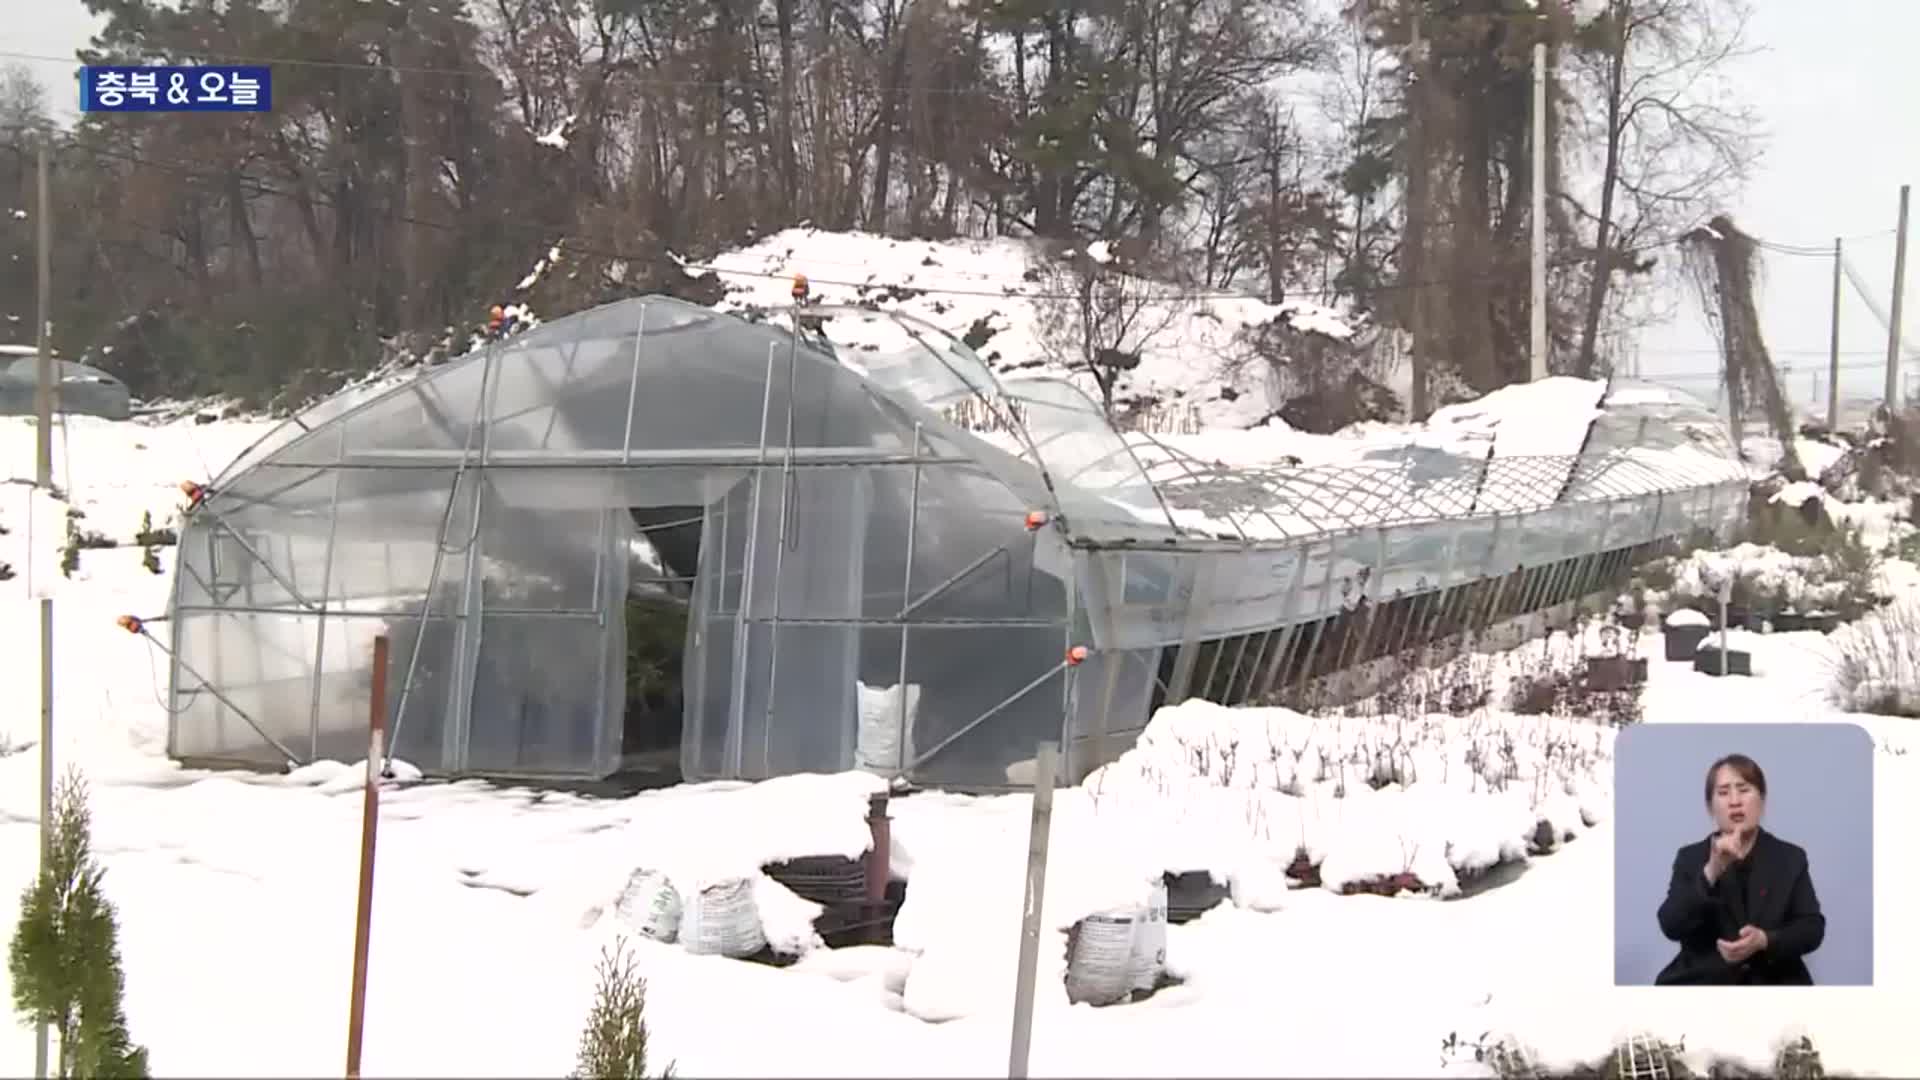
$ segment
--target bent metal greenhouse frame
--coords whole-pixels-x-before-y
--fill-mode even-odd
[[[1611,387],[1577,457],[1504,456],[1498,438],[1476,455],[1412,448],[1337,468],[1224,469],[1114,428],[1087,395],[1059,379],[1001,379],[953,336],[901,315],[856,308],[803,306],[758,320],[648,296],[550,322],[394,385],[342,393],[273,429],[214,480],[182,526],[173,596],[169,754],[188,763],[271,766],[364,753],[374,636],[389,636],[393,676],[387,706],[392,753],[433,775],[604,778],[641,752],[674,753],[687,780],[865,768],[927,784],[991,789],[1028,773],[1037,742],[1058,739],[1074,780],[1126,749],[1158,703],[1197,695],[1228,703],[1264,700],[1343,665],[1591,592],[1675,537],[1732,527],[1745,508],[1745,477],[1716,418],[1696,402],[1642,385]]]

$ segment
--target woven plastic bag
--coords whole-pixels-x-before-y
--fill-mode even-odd
[[[1129,968],[1131,990],[1152,991],[1166,970],[1168,926],[1168,891],[1164,877],[1156,877],[1151,884],[1147,906],[1138,919],[1133,937]]]
[[[622,920],[652,940],[668,943],[676,941],[683,914],[683,904],[677,889],[665,874],[641,867],[633,872],[615,905],[616,912]]]
[[[737,959],[752,956],[766,947],[767,942],[749,879],[738,878],[707,885],[685,901],[679,927],[679,941],[690,952],[703,955],[719,955]]]
[[[1140,911],[1091,915],[1080,921],[1070,935],[1066,975],[1066,990],[1070,1003],[1100,1006],[1114,1004],[1129,998],[1132,987],[1132,958]]]
[[[916,683],[880,688],[869,687],[863,683],[857,685],[858,713],[854,768],[890,777],[902,770],[913,761],[912,729],[921,694],[921,687]],[[907,704],[903,715],[901,703],[903,693]]]

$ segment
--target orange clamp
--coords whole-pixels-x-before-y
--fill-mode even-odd
[[[1090,650],[1085,645],[1076,645],[1069,648],[1066,653],[1065,662],[1067,666],[1079,666],[1090,656]]]
[[[810,291],[809,281],[804,274],[794,274],[791,289],[793,298],[796,302],[805,301]]]
[[[200,484],[190,481],[182,481],[179,485],[180,490],[188,497],[190,507],[197,507],[206,498],[206,491]]]
[[[1025,519],[1025,528],[1029,531],[1036,531],[1046,525],[1049,520],[1048,514],[1043,511],[1036,510],[1028,513]]]
[[[121,615],[116,620],[116,624],[122,629],[132,634],[141,634],[144,630],[144,624],[138,617],[131,615]]]

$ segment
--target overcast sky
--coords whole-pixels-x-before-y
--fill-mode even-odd
[[[1759,52],[1742,61],[1733,79],[1747,103],[1758,109],[1769,134],[1766,153],[1733,216],[1748,232],[1775,243],[1828,248],[1835,237],[1848,237],[1847,250],[1884,312],[1889,306],[1899,186],[1920,180],[1920,139],[1914,136],[1913,112],[1920,106],[1920,68],[1910,54],[1920,35],[1920,0],[1755,0],[1756,17],[1749,34]],[[1832,259],[1768,255],[1761,306],[1766,338],[1796,400],[1809,400],[1816,370],[1824,386],[1831,310]],[[1642,334],[1639,346],[1642,373],[1710,397],[1715,392],[1716,345],[1687,295],[1673,321]],[[86,43],[95,25],[79,0],[17,0],[0,30],[0,52],[62,58]],[[1840,315],[1843,395],[1877,396],[1883,383],[1887,332],[1849,285],[1844,289]],[[71,113],[77,94],[73,63],[30,59],[56,102]],[[1920,249],[1915,250],[1908,277],[1908,297],[1920,296]],[[1920,316],[1909,301],[1905,325],[1920,329]],[[1904,352],[1920,353],[1920,338],[1910,331]]]

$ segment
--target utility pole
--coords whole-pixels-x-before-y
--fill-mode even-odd
[[[1842,294],[1842,239],[1837,237],[1834,242],[1828,376],[1827,425],[1829,431],[1838,431],[1838,397],[1840,342],[1840,309]]]
[[[50,486],[52,474],[51,464],[54,375],[48,330],[50,319],[50,276],[49,163],[49,135],[43,132],[38,142],[37,167],[37,212],[36,221],[37,273],[36,444],[36,483],[42,490]]]
[[[1429,378],[1426,333],[1426,307],[1424,246],[1426,237],[1427,169],[1425,131],[1426,72],[1422,20],[1423,3],[1414,5],[1411,18],[1412,80],[1409,105],[1410,120],[1408,155],[1407,257],[1403,263],[1407,285],[1411,369],[1410,420],[1424,421],[1429,415]]]
[[[1889,338],[1885,379],[1885,402],[1890,414],[1900,405],[1898,377],[1903,312],[1904,282],[1909,214],[1910,185],[1902,185],[1900,189],[1898,222],[1891,308],[1889,319]]]
[[[1547,139],[1546,92],[1547,46],[1542,39],[1533,46],[1532,153],[1532,252],[1530,382],[1547,378],[1546,271],[1546,143]]]
[[[51,437],[55,385],[50,336],[51,262],[51,229],[49,179],[50,130],[43,130],[38,142],[36,228],[37,268],[36,445],[36,487],[35,498],[52,486]],[[39,874],[45,874],[50,856],[53,778],[53,616],[51,595],[43,591],[40,601],[41,699],[39,831]],[[36,1024],[35,1060],[37,1080],[46,1080],[49,1067],[49,1029],[45,1020]]]

